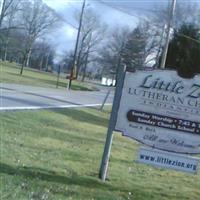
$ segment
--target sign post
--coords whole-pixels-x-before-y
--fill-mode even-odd
[[[112,143],[113,137],[113,132],[115,127],[117,116],[118,111],[121,97],[124,80],[126,68],[124,65],[124,67],[120,67],[118,73],[118,77],[116,89],[114,98],[113,103],[112,110],[109,123],[105,145],[102,159],[99,174],[99,178],[103,181],[107,180],[106,179],[108,167],[110,155]]]
[[[149,152],[145,150],[142,155],[148,155],[140,162],[152,164],[157,166],[180,170],[187,172],[196,173],[199,160],[191,157],[178,155],[179,154],[200,154],[200,74],[191,79],[185,79],[179,76],[176,71],[170,70],[151,70],[131,72],[126,72],[124,68],[120,68],[116,90],[111,114],[103,156],[99,173],[99,177],[104,181],[106,180],[107,173],[113,136],[113,131],[120,131],[123,135],[136,140],[146,145],[159,150],[160,151]],[[178,164],[175,166],[171,164],[175,161]],[[152,158],[151,160],[145,159],[150,157]]]

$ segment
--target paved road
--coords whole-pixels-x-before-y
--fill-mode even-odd
[[[57,89],[37,87],[27,86],[23,85],[9,84],[0,83],[0,93],[1,91],[0,98],[1,102],[0,111],[8,110],[29,109],[52,108],[61,107],[59,108],[72,107],[97,106],[102,104],[108,90],[107,88],[103,90],[99,91],[92,92],[78,91],[68,91],[64,89]],[[111,105],[113,98],[113,91],[108,99],[106,103]]]

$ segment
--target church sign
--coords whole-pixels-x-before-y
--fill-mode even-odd
[[[190,79],[186,79],[179,77],[175,71],[167,70],[154,70],[150,71],[137,71],[134,73],[126,72],[117,119],[115,130],[121,131],[123,135],[134,139],[147,145],[158,149],[180,153],[200,153],[200,76],[198,75]]]

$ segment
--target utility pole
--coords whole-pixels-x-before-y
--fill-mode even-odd
[[[163,41],[165,33],[166,27],[166,23],[163,27],[163,28],[160,40],[159,45],[158,51],[156,55],[156,63],[154,68],[159,68],[159,58],[162,48]]]
[[[80,18],[78,30],[76,41],[75,48],[74,52],[72,65],[69,79],[68,90],[72,89],[71,88],[72,81],[74,72],[74,70],[76,66],[77,61],[76,60],[78,48],[80,35],[82,26],[83,17],[86,1],[87,0],[83,0],[82,8]]]
[[[3,5],[3,0],[0,0],[0,14],[1,16]]]
[[[5,4],[5,0],[0,0],[0,28],[1,28],[3,16],[3,12]]]
[[[169,44],[170,38],[170,30],[172,26],[173,18],[176,5],[176,0],[172,0],[172,3],[169,14],[167,28],[166,39],[164,48],[162,57],[161,64],[160,68],[163,69],[165,68],[166,61]]]

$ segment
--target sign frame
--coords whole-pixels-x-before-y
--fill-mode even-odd
[[[193,157],[186,155],[174,153],[169,152],[151,148],[144,147],[140,147],[137,157],[139,163],[151,165],[155,167],[165,168],[188,173],[197,174],[199,166],[200,158],[194,157]]]
[[[200,94],[200,80],[199,82],[200,75],[195,76],[193,79],[185,79],[179,76],[175,70],[151,70],[139,71],[139,70],[134,73],[127,72],[124,81],[124,85],[116,122],[115,130],[121,132],[125,136],[132,138],[146,145],[154,148],[172,152],[187,154],[200,154]],[[180,112],[173,110],[169,112],[167,106],[171,106],[170,103],[173,102],[173,106],[177,106],[180,109],[182,105],[179,104],[187,102],[196,102],[196,105],[190,113],[183,113],[180,118]],[[196,95],[197,97],[195,100],[190,97],[184,97],[187,93],[191,95]],[[161,107],[159,108],[151,106],[155,103]],[[176,100],[178,101],[177,105],[174,102]],[[163,102],[159,99],[164,98]],[[182,108],[185,109],[185,104]]]

